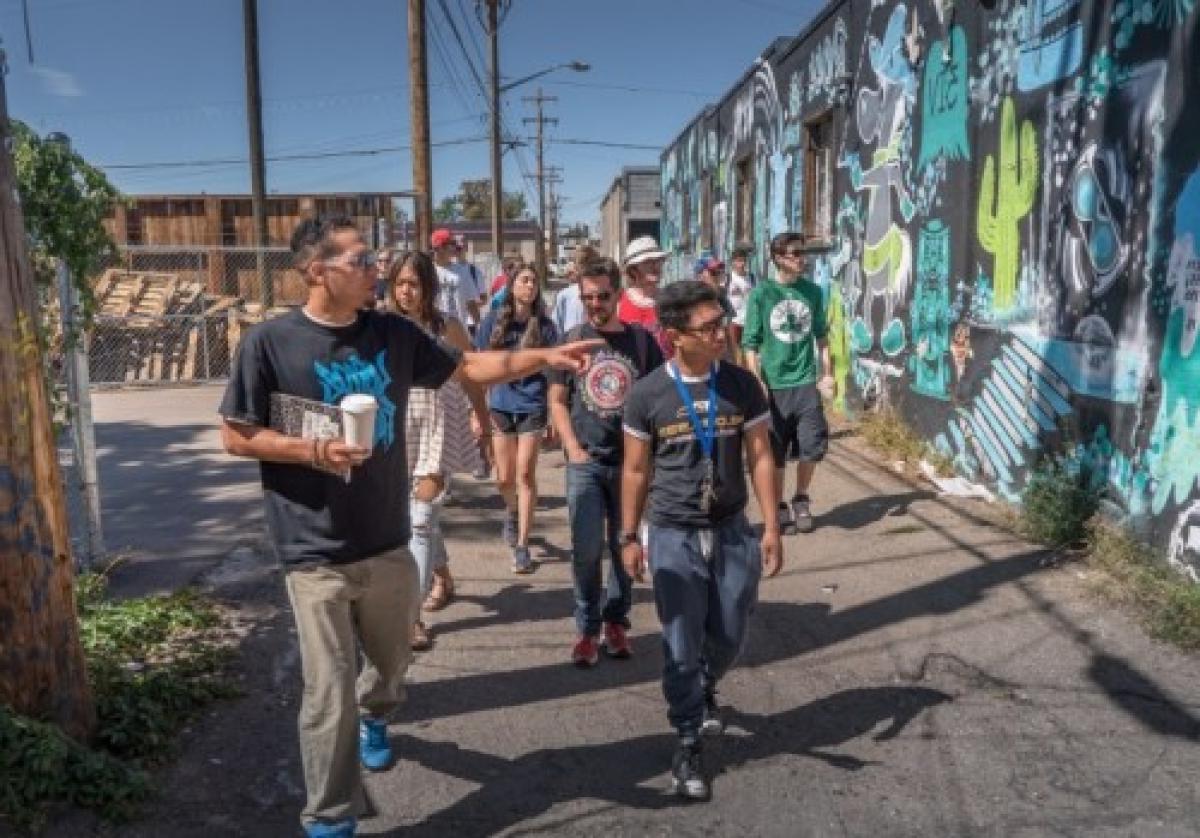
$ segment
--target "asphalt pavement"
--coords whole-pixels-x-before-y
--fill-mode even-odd
[[[544,451],[539,471],[542,501],[534,531],[535,575],[515,578],[499,535],[500,505],[489,483],[457,482],[446,525],[459,598],[433,619],[436,645],[412,666],[408,701],[391,729],[398,763],[367,781],[376,815],[360,824],[364,835],[1113,836],[1200,835],[1200,665],[1195,658],[1149,640],[1130,619],[1086,593],[1081,565],[1055,566],[1043,552],[994,525],[979,502],[950,500],[892,474],[850,433],[836,439],[813,487],[817,532],[785,539],[786,565],[780,577],[764,582],[742,663],[720,684],[730,729],[706,749],[715,780],[713,802],[684,805],[666,792],[672,744],[659,684],[661,657],[651,590],[638,585],[632,617],[635,657],[580,671],[569,664],[573,627],[561,455]],[[104,394],[97,402],[110,541],[125,541],[133,558],[122,572],[132,590],[143,573],[168,586],[197,576],[236,610],[242,637],[244,698],[219,705],[189,729],[179,761],[158,775],[162,793],[142,821],[116,830],[129,836],[296,835],[302,793],[294,723],[300,694],[299,658],[278,572],[262,555],[255,470],[221,455],[212,430],[218,390]],[[51,834],[84,835],[95,827],[76,818]]]

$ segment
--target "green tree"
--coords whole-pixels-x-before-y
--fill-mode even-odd
[[[470,221],[491,221],[491,200],[492,192],[490,179],[478,180],[466,180],[461,183],[457,200],[460,206],[462,219]],[[527,217],[527,204],[523,193],[505,191],[502,206],[504,220],[517,220]]]
[[[103,173],[74,151],[65,139],[54,135],[40,137],[23,123],[13,120],[11,126],[15,171],[35,275],[44,295],[54,281],[55,260],[61,258],[69,268],[85,313],[90,314],[95,302],[90,279],[115,253],[115,245],[103,224],[120,194]]]
[[[459,196],[449,196],[444,198],[433,210],[433,217],[435,222],[442,224],[462,220],[462,210]]]

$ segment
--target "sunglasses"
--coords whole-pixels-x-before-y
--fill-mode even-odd
[[[721,316],[711,321],[692,327],[681,329],[683,333],[705,338],[713,338],[722,333],[727,327],[730,319],[724,315]]]
[[[377,255],[373,252],[368,250],[364,250],[350,257],[344,259],[328,260],[343,264],[349,267],[364,270],[376,265],[378,261]]]
[[[791,248],[783,251],[781,255],[787,256],[793,258],[803,258],[806,254],[804,250],[796,248]]]
[[[580,294],[580,299],[585,302],[591,302],[595,301],[602,302],[607,302],[611,300],[613,296],[613,292],[605,291],[603,292],[599,292],[584,294]]]

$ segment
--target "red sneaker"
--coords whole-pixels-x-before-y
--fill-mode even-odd
[[[603,644],[609,657],[624,659],[631,657],[632,649],[628,639],[625,627],[618,623],[605,623],[603,627]]]
[[[589,668],[597,664],[599,657],[599,648],[595,639],[587,634],[579,637],[572,650],[572,660],[575,665],[582,668]]]

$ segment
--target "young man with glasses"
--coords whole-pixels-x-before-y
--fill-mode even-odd
[[[827,336],[828,328],[822,290],[803,273],[806,265],[802,233],[785,232],[771,240],[770,251],[776,271],[775,281],[761,283],[753,289],[747,301],[746,320],[742,342],[747,368],[757,375],[768,395],[771,409],[771,441],[776,464],[776,491],[779,498],[779,515],[783,534],[808,533],[814,529],[809,490],[817,463],[823,459],[828,447],[828,428],[820,399],[832,399],[837,393]],[[796,460],[796,486],[790,504],[784,501],[785,467],[789,457]]]
[[[556,371],[551,377],[549,393],[550,411],[567,456],[566,488],[571,536],[577,639],[571,653],[574,665],[589,668],[598,662],[601,642],[610,658],[628,658],[632,652],[627,637],[631,599],[631,580],[621,564],[620,525],[620,473],[623,448],[621,418],[626,399],[635,382],[662,364],[662,354],[652,337],[639,325],[622,323],[616,315],[621,283],[620,267],[609,258],[594,258],[582,266],[578,285],[580,301],[586,310],[586,321],[566,333],[566,340],[601,338],[607,345],[596,352],[588,369],[579,376]],[[606,547],[610,562],[607,594],[602,583]]]
[[[658,297],[658,318],[675,351],[674,358],[638,381],[627,400],[624,415],[624,463],[622,475],[622,560],[628,573],[639,581],[644,577],[647,549],[664,648],[663,690],[668,704],[668,718],[680,737],[671,769],[674,792],[688,799],[707,799],[711,792],[702,759],[701,734],[723,731],[716,699],[716,684],[735,661],[744,641],[760,578],[777,575],[784,560],[777,519],[772,457],[768,435],[769,409],[762,389],[748,370],[719,360],[725,351],[727,318],[712,287],[696,281],[683,281],[667,286]],[[765,525],[760,540],[745,516],[748,495],[743,463],[747,462]],[[648,497],[648,541],[644,549],[638,532]]]
[[[260,460],[269,534],[284,568],[300,646],[304,683],[299,725],[307,798],[301,821],[312,838],[351,837],[365,804],[358,762],[370,770],[383,770],[392,762],[386,719],[403,697],[402,682],[412,655],[408,638],[418,607],[417,567],[407,546],[410,535],[404,408],[411,387],[438,388],[453,374],[483,385],[524,377],[551,365],[577,371],[586,368],[587,352],[599,345],[586,343],[520,351],[462,353],[440,342],[406,318],[370,307],[376,278],[375,259],[351,219],[301,222],[291,241],[297,268],[307,277],[308,297],[304,307],[254,327],[243,339],[219,413],[223,417],[222,440],[228,453]],[[279,396],[333,406],[355,393],[373,396],[378,405],[371,445],[357,447],[341,440],[294,437],[277,432]],[[367,661],[357,679],[359,647]]]

